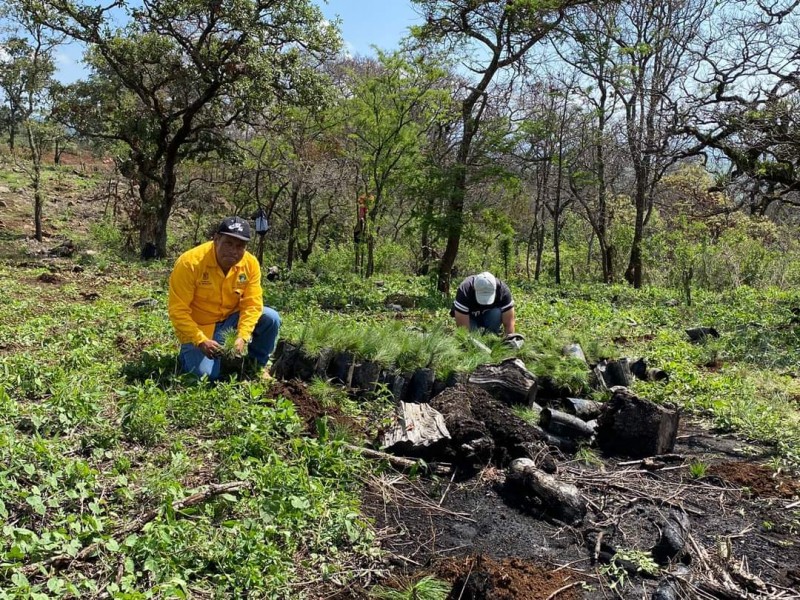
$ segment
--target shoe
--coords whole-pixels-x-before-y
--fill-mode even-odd
[[[275,377],[271,374],[270,369],[270,364],[266,364],[262,369],[258,378],[263,382],[271,383],[275,381]]]

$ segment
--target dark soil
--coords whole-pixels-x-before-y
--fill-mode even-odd
[[[744,461],[738,462],[734,461],[712,465],[709,469],[705,479],[710,480],[715,479],[724,484],[731,485],[738,488],[743,488],[743,493],[758,498],[785,498],[789,499],[800,495],[800,483],[795,479],[776,473],[765,466]]]
[[[282,396],[292,402],[295,406],[298,414],[306,425],[306,429],[312,436],[317,434],[317,420],[326,417],[335,426],[350,431],[356,431],[360,426],[356,420],[346,415],[337,407],[324,406],[316,399],[309,394],[306,384],[297,379],[286,381],[275,381],[270,388],[269,392],[270,396]]]
[[[683,463],[652,472],[635,465],[617,466],[615,459],[602,458],[602,466],[592,467],[575,462],[558,461],[560,478],[575,484],[590,501],[590,514],[581,526],[571,528],[550,520],[534,507],[521,506],[503,492],[504,471],[490,466],[471,479],[459,482],[457,473],[452,481],[376,479],[364,495],[364,511],[372,517],[397,570],[406,573],[435,573],[454,584],[452,598],[493,598],[544,599],[569,584],[584,581],[557,594],[558,599],[613,597],[608,569],[604,565],[617,550],[650,551],[657,543],[671,507],[681,506],[688,512],[691,537],[712,556],[720,539],[729,539],[735,562],[745,559],[750,571],[769,585],[792,589],[785,597],[800,597],[800,546],[796,541],[800,523],[800,509],[786,510],[790,488],[797,494],[797,481],[778,477],[751,457],[757,449],[731,437],[720,438],[694,425],[685,425],[675,450],[684,457]],[[619,593],[619,598],[650,598],[662,577],[645,577],[633,567]],[[691,549],[674,566],[667,566],[663,573],[686,567],[697,582],[705,576],[699,559]],[[697,481],[691,478],[688,467],[692,460],[702,460],[710,464],[708,477]],[[465,580],[476,573],[484,573],[471,588],[465,587]]]
[[[410,478],[391,473],[371,479],[364,488],[362,510],[371,520],[386,557],[388,575],[380,583],[401,588],[431,573],[453,584],[449,600],[504,600],[601,598],[649,599],[667,573],[679,572],[692,584],[682,590],[685,598],[700,597],[696,589],[708,576],[708,560],[715,561],[720,540],[728,542],[734,564],[746,564],[746,570],[766,582],[761,595],[783,593],[785,598],[800,598],[800,507],[788,509],[800,492],[797,480],[775,473],[765,464],[771,449],[752,445],[734,436],[715,434],[694,423],[683,423],[675,446],[678,458],[661,466],[600,456],[592,466],[541,448],[534,460],[556,466],[558,479],[577,486],[588,502],[590,512],[581,524],[572,527],[551,519],[541,508],[506,491],[504,468],[510,456],[518,455],[532,437],[522,421],[506,407],[498,410],[497,401],[479,390],[454,388],[439,396],[433,404],[454,403],[480,417],[479,424],[491,431],[498,448],[477,473],[472,465],[457,466],[449,478]],[[626,572],[624,583],[614,582],[614,570],[607,565],[617,551],[651,551],[658,543],[672,510],[687,512],[691,543],[654,577],[638,572],[636,563],[616,561]],[[352,427],[355,421],[313,399],[301,381],[276,382],[269,393],[292,399],[312,435],[318,418],[325,415],[340,424]],[[325,598],[367,599],[367,592],[357,587],[325,591]],[[705,476],[697,480],[691,477],[689,466],[697,460],[709,465]]]

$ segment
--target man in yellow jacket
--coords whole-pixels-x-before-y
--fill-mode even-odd
[[[260,267],[256,258],[245,250],[251,236],[249,223],[239,217],[229,217],[220,223],[212,240],[187,251],[178,258],[170,276],[168,312],[181,344],[179,361],[184,371],[212,380],[219,379],[223,337],[228,330],[236,329],[235,351],[241,355],[246,348],[258,366],[265,367],[276,342],[281,322],[277,311],[263,305]]]

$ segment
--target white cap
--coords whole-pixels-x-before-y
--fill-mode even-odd
[[[485,305],[489,305],[494,302],[496,293],[496,279],[490,272],[483,272],[475,276],[474,283],[475,292],[477,304]]]

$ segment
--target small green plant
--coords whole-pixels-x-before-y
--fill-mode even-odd
[[[582,444],[578,449],[575,455],[576,460],[588,466],[602,467],[603,463],[598,454],[592,449]]]
[[[247,355],[247,345],[245,345],[243,350],[240,354],[236,349],[236,341],[240,338],[236,328],[228,328],[222,332],[222,344],[223,352],[226,358],[232,358],[230,359],[240,358]]]
[[[609,588],[612,590],[622,589],[629,580],[629,571],[634,568],[636,573],[643,573],[654,576],[660,572],[660,568],[653,558],[651,552],[632,549],[630,550],[618,550],[614,555],[609,563],[600,567],[599,572],[610,579]]]
[[[380,600],[445,600],[450,592],[452,588],[451,584],[431,576],[427,576],[403,589],[394,589],[381,586],[377,586],[370,591],[370,597]]]
[[[694,479],[698,479],[702,478],[706,475],[708,468],[707,464],[699,460],[695,460],[690,464],[689,468],[689,472],[690,476]]]
[[[516,405],[512,407],[512,411],[519,417],[529,424],[533,424],[538,425],[539,421],[539,411],[535,410],[536,409],[526,407],[522,405]]]

